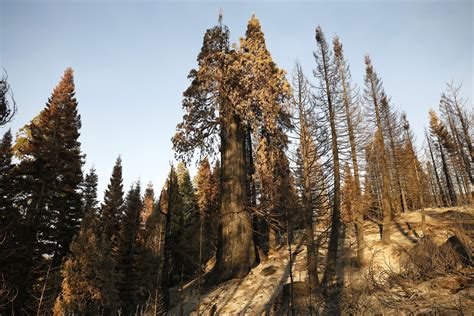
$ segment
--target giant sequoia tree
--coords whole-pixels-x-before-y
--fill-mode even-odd
[[[190,72],[191,86],[185,91],[183,105],[186,112],[173,140],[175,150],[181,155],[191,158],[195,149],[201,149],[201,153],[214,153],[216,144],[220,144],[221,164],[221,203],[220,207],[221,221],[215,273],[218,281],[246,275],[256,259],[252,237],[252,223],[246,206],[248,187],[246,149],[246,136],[250,130],[258,134],[262,131],[269,134],[276,134],[285,120],[285,112],[282,107],[289,94],[289,86],[284,76],[284,71],[278,68],[272,60],[265,43],[258,19],[254,15],[249,22],[245,39],[241,39],[241,49],[230,49],[229,44],[229,31],[219,18],[219,24],[206,32],[202,49],[198,57],[199,68]]]

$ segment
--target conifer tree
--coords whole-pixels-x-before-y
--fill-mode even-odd
[[[216,230],[216,228],[212,227],[214,223],[212,220],[214,216],[212,208],[212,173],[209,161],[207,157],[201,161],[196,178],[196,182],[197,186],[196,190],[197,195],[197,199],[200,215],[200,233],[200,240],[201,256],[200,265],[206,262],[213,255],[213,239],[212,232]]]
[[[172,229],[172,223],[174,220],[174,212],[179,209],[182,203],[180,194],[177,173],[172,165],[166,184],[161,193],[160,200],[160,207],[165,217],[163,233],[164,237],[163,243],[162,266],[159,278],[159,287],[157,287],[155,298],[155,310],[161,309],[167,311],[170,303],[169,290],[171,279],[171,270],[174,264],[173,252]]]
[[[140,215],[143,208],[143,202],[141,196],[141,188],[140,183],[135,183],[130,189],[127,194],[124,211],[125,211],[121,225],[117,265],[117,270],[119,275],[118,290],[122,309],[125,314],[132,314],[135,310],[136,305],[139,303],[137,298],[138,286],[138,276],[137,269],[139,264],[137,261],[137,256],[139,249],[139,243],[138,238],[140,226]]]
[[[397,216],[402,210],[403,212],[407,211],[406,195],[403,184],[400,168],[401,168],[400,155],[399,151],[401,146],[401,132],[398,115],[393,109],[388,98],[384,93],[381,99],[380,106],[380,111],[383,131],[387,144],[386,150],[387,149],[389,164],[389,169],[392,175],[391,178],[394,183],[391,187],[398,198],[391,199],[395,210]]]
[[[364,262],[364,249],[365,245],[364,236],[364,220],[361,200],[362,196],[360,181],[358,156],[359,152],[358,139],[360,132],[357,128],[361,124],[360,109],[359,104],[354,95],[353,87],[351,85],[351,75],[348,64],[344,57],[342,44],[337,36],[333,39],[333,47],[336,66],[342,92],[342,102],[344,106],[344,111],[349,140],[350,152],[350,156],[352,164],[355,192],[354,201],[355,207],[353,210],[355,214],[354,219],[358,248],[357,254],[359,263]]]
[[[216,144],[220,140],[221,166],[221,198],[220,215],[221,227],[214,275],[216,280],[226,280],[233,277],[241,277],[247,274],[256,259],[252,236],[252,224],[247,211],[248,169],[245,149],[248,130],[259,132],[263,129],[270,133],[277,131],[285,120],[281,116],[284,112],[281,106],[289,96],[289,86],[284,77],[284,72],[273,63],[264,45],[263,37],[258,20],[253,16],[248,25],[246,36],[241,42],[242,50],[230,49],[228,42],[228,29],[221,23],[206,32],[203,47],[198,57],[199,70],[191,70],[190,77],[194,81],[185,93],[184,106],[186,113],[173,140],[176,151],[183,156],[190,158],[196,149],[201,149],[201,154],[211,154],[215,152]]]
[[[246,275],[255,261],[255,257],[252,240],[252,227],[249,219],[245,212],[246,190],[245,139],[245,133],[242,118],[239,114],[244,111],[238,111],[237,104],[231,98],[232,91],[235,87],[235,78],[232,74],[232,63],[236,58],[237,52],[231,50],[229,46],[229,32],[226,26],[222,25],[222,16],[218,25],[206,31],[201,51],[198,57],[199,68],[191,71],[189,76],[192,80],[191,86],[185,91],[183,105],[186,112],[183,118],[183,122],[178,125],[178,132],[173,139],[174,146],[177,152],[191,156],[196,148],[200,148],[203,154],[215,152],[215,143],[220,142],[222,173],[221,192],[222,196],[220,212],[222,225],[219,234],[221,235],[215,273],[217,281]],[[241,228],[237,235],[237,227]]]
[[[31,308],[37,309],[36,304],[42,305],[37,308],[43,310],[50,310],[57,287],[60,283],[57,267],[68,253],[71,240],[79,228],[83,213],[80,190],[80,185],[82,181],[82,172],[83,156],[81,152],[79,140],[81,123],[77,110],[77,103],[72,69],[68,68],[64,71],[64,76],[54,90],[45,107],[40,114],[22,129],[15,146],[15,154],[20,160],[16,173],[20,180],[19,184],[22,193],[18,205],[24,215],[22,239],[21,243],[25,246],[25,252],[26,270],[35,270],[29,276],[30,288],[34,287],[39,292],[31,296],[32,302],[27,303]],[[22,293],[18,295],[23,300],[27,293]],[[47,253],[52,257],[46,257],[42,255]],[[54,272],[50,276],[49,271]]]
[[[149,182],[145,191],[145,193],[143,199],[144,207],[143,211],[141,215],[142,225],[146,225],[145,224],[152,213],[154,208],[155,202],[155,197],[154,193],[153,184]]]
[[[42,234],[42,253],[54,253],[58,264],[63,256],[67,254],[70,243],[79,226],[82,215],[81,199],[79,188],[82,178],[82,172],[83,156],[80,151],[79,130],[81,126],[80,117],[77,112],[77,103],[72,69],[68,68],[64,71],[64,76],[54,90],[43,111],[29,124],[24,128],[25,134],[19,136],[16,154],[21,160],[19,167],[19,171],[25,180],[21,187],[28,202],[26,213],[27,226],[31,226],[31,235]],[[53,230],[51,223],[55,223]]]
[[[220,192],[221,184],[221,173],[220,162],[218,159],[214,164],[212,171],[211,180],[211,216],[209,220],[210,224],[210,229],[209,233],[211,238],[211,243],[214,254],[217,249],[218,234],[220,219],[220,212],[221,196]]]
[[[474,165],[474,149],[472,141],[472,118],[471,121],[465,108],[465,101],[460,97],[459,93],[461,86],[456,87],[452,82],[448,84],[446,93],[442,93],[440,108],[443,110],[451,128],[453,136],[457,144],[458,155],[462,158],[470,183],[470,189],[469,189],[471,197],[474,198],[474,168],[471,166]]]
[[[432,144],[432,140],[428,133],[428,132],[425,131],[425,138],[427,142],[428,146],[429,155],[431,159],[433,170],[435,177],[439,194],[441,197],[442,202],[443,206],[447,206],[449,205],[447,195],[444,186],[441,181],[439,172],[438,171],[437,163],[435,159],[434,144]]]
[[[16,310],[15,297],[24,276],[18,266],[22,266],[23,256],[20,240],[21,226],[21,215],[15,206],[16,194],[16,183],[13,171],[14,165],[12,159],[13,155],[12,146],[12,135],[9,129],[3,136],[0,145],[0,241],[0,275],[1,279],[0,284],[0,314],[2,310],[12,312]]]
[[[298,136],[297,165],[296,178],[299,185],[304,215],[304,221],[306,240],[309,294],[313,293],[319,290],[318,265],[317,255],[318,251],[315,240],[314,231],[314,215],[319,211],[321,198],[316,189],[321,186],[321,181],[314,175],[318,173],[318,162],[321,157],[315,145],[315,141],[319,137],[316,122],[316,114],[309,83],[303,72],[301,65],[297,63],[293,75],[293,88],[294,90],[292,103],[294,108],[293,123],[295,132]]]
[[[382,240],[386,243],[390,242],[391,209],[390,198],[390,172],[388,164],[387,150],[386,150],[383,130],[381,109],[380,109],[382,100],[385,96],[383,89],[382,83],[375,71],[369,56],[365,57],[366,70],[365,75],[365,84],[364,97],[367,103],[369,109],[373,115],[372,118],[372,122],[375,126],[376,131],[375,136],[375,141],[377,146],[380,151],[381,173],[382,178],[381,185],[381,189],[383,220]]]
[[[98,178],[96,171],[93,166],[86,175],[83,182],[82,189],[82,197],[84,212],[84,220],[91,218],[97,219],[99,214],[97,194]]]
[[[242,94],[242,100],[252,112],[245,113],[250,116],[246,127],[248,132],[253,134],[256,144],[255,158],[251,158],[251,162],[255,161],[256,174],[258,178],[260,202],[259,208],[264,217],[265,229],[260,233],[264,236],[266,247],[273,250],[276,246],[275,236],[279,220],[284,211],[278,208],[278,203],[280,190],[273,185],[283,174],[279,173],[280,163],[285,163],[278,157],[283,157],[287,144],[287,139],[285,131],[289,126],[289,113],[283,102],[289,95],[289,86],[284,77],[284,72],[275,65],[266,46],[265,39],[258,19],[253,15],[248,24],[245,37],[240,40],[240,63],[243,73],[239,89]],[[247,144],[247,148],[252,149],[252,144]],[[259,119],[258,126],[254,121]],[[247,135],[248,142],[252,142]],[[249,166],[252,170],[255,166]]]
[[[322,29],[318,26],[316,29],[316,38],[317,50],[313,53],[317,66],[313,73],[319,81],[319,95],[317,95],[318,104],[321,108],[327,124],[329,132],[331,146],[330,159],[332,163],[333,172],[332,185],[331,220],[331,230],[329,240],[326,268],[324,278],[324,283],[329,285],[335,282],[336,272],[335,270],[338,257],[338,252],[339,238],[341,226],[340,214],[341,202],[341,185],[340,162],[339,153],[341,144],[338,130],[338,119],[343,108],[337,102],[340,92],[336,84],[338,76],[336,64],[329,49]]]
[[[55,302],[54,315],[113,313],[118,307],[118,294],[116,289],[117,277],[115,270],[116,263],[110,252],[111,247],[110,241],[100,228],[98,214],[97,187],[97,176],[93,168],[85,177],[83,188],[83,203],[86,216],[82,222],[81,228],[71,244],[71,253],[63,265],[61,273],[63,277],[61,293]]]
[[[342,198],[342,216],[343,221],[348,222],[353,222],[355,214],[353,209],[354,201],[356,201],[356,188],[355,181],[348,163],[346,162],[344,166],[344,182],[342,188],[342,193],[343,191]]]
[[[198,268],[199,246],[199,237],[200,219],[198,206],[194,188],[190,176],[189,171],[183,163],[179,163],[176,168],[177,179],[176,190],[179,195],[179,205],[177,200],[173,207],[173,220],[171,224],[172,260],[171,273],[172,282],[179,282],[182,273],[186,276],[190,276],[194,275]]]
[[[436,113],[431,109],[429,113],[430,121],[430,131],[433,136],[435,136],[437,141],[436,146],[439,152],[441,158],[442,168],[445,177],[446,185],[448,196],[451,206],[457,205],[457,198],[456,194],[450,173],[446,154],[446,150],[451,151],[453,146],[451,138],[444,125],[440,122],[438,117]]]
[[[104,201],[101,206],[100,222],[105,235],[112,243],[112,253],[116,255],[120,234],[121,222],[124,215],[124,198],[122,172],[122,161],[119,155],[113,168],[113,169],[109,184],[104,196]]]
[[[165,223],[165,214],[162,201],[164,198],[163,191],[158,200],[154,204],[152,211],[145,223],[145,227],[142,233],[142,241],[143,245],[139,255],[138,283],[139,289],[136,294],[138,297],[138,301],[143,302],[150,301],[149,305],[152,310],[159,309],[163,302],[163,298],[161,286],[161,282],[163,262],[163,251]]]
[[[424,188],[426,184],[423,180],[422,169],[417,157],[413,143],[413,135],[411,131],[410,126],[405,113],[402,113],[402,126],[404,130],[405,134],[404,138],[406,143],[408,160],[411,160],[411,166],[415,174],[416,185],[412,188],[418,196],[419,203],[421,211],[421,228],[424,236],[426,233],[426,224],[425,211],[424,192]]]

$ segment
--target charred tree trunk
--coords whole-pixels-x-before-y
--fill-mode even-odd
[[[390,242],[391,209],[390,196],[390,185],[389,170],[385,146],[381,117],[379,107],[379,102],[376,96],[374,83],[372,81],[372,87],[371,87],[374,106],[376,118],[377,129],[376,136],[376,144],[378,141],[378,146],[381,150],[381,160],[382,168],[381,172],[382,176],[382,198],[383,220],[382,240],[385,244]]]
[[[356,197],[358,200],[356,205],[360,207],[361,195],[361,188],[359,174],[359,168],[357,156],[356,143],[354,128],[352,120],[352,116],[350,108],[349,95],[347,88],[345,73],[341,63],[338,66],[339,75],[341,79],[342,83],[343,100],[344,104],[346,119],[348,128],[350,149],[355,183]],[[364,262],[365,235],[363,226],[364,222],[362,210],[360,209],[355,209],[356,214],[354,223],[357,239],[357,257],[360,264]]]
[[[336,281],[336,267],[338,259],[338,254],[339,238],[341,226],[340,212],[341,200],[340,171],[340,167],[338,141],[336,127],[336,112],[331,85],[332,84],[329,72],[329,66],[330,60],[328,60],[329,56],[326,55],[323,48],[321,52],[323,74],[325,93],[327,100],[327,108],[329,116],[329,122],[331,133],[331,148],[333,163],[333,175],[334,179],[332,207],[331,226],[331,230],[329,240],[327,259],[327,263],[324,276],[325,284],[329,285]]]
[[[216,266],[214,276],[217,281],[224,281],[233,278],[240,278],[246,275],[254,264],[256,260],[255,251],[252,236],[252,223],[246,208],[247,198],[247,175],[245,151],[245,130],[242,125],[240,118],[234,113],[223,113],[222,121],[221,150],[221,161],[222,165],[221,174],[221,203],[220,208],[221,218]]]
[[[448,191],[449,197],[450,203],[451,201],[451,206],[453,206],[457,204],[457,200],[456,195],[449,172],[445,155],[442,144],[439,144],[439,148],[442,162],[443,172],[445,176],[447,189]]]
[[[434,156],[430,137],[426,133],[426,137],[431,158],[436,179],[439,190],[441,197],[443,205],[444,206],[448,206],[448,201],[445,192],[444,188],[442,185],[437,168],[436,162]]]

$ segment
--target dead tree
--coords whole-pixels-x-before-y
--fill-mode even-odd
[[[388,164],[387,149],[386,151],[382,121],[382,115],[380,109],[382,100],[385,96],[383,89],[381,80],[378,77],[373,67],[369,55],[365,57],[366,70],[365,81],[366,86],[365,93],[365,99],[367,102],[373,116],[376,130],[375,135],[375,140],[380,150],[380,156],[382,168],[382,199],[383,223],[382,240],[386,243],[390,242],[391,209],[390,196],[390,172]]]
[[[8,76],[6,71],[4,69],[4,75],[0,79],[0,127],[5,125],[11,121],[17,112],[17,108],[16,104],[11,87],[7,80],[8,80]]]

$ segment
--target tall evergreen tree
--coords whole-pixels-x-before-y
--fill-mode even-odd
[[[155,293],[155,305],[154,309],[157,310],[159,309],[167,311],[170,303],[169,290],[171,279],[171,268],[173,264],[172,247],[173,249],[172,232],[172,223],[174,220],[174,212],[180,208],[182,203],[180,194],[177,173],[172,165],[166,184],[161,193],[160,200],[160,207],[165,216],[163,231],[164,240],[163,241],[162,266],[159,276],[159,285]]]
[[[162,192],[159,198],[154,204],[151,213],[147,218],[145,223],[145,227],[142,233],[142,243],[141,252],[137,261],[139,268],[137,269],[138,275],[138,283],[139,289],[136,294],[138,297],[138,301],[143,302],[150,301],[150,308],[155,314],[163,302],[163,293],[161,284],[163,261],[163,252],[165,224],[165,214],[162,201],[164,197]]]
[[[137,256],[139,248],[138,240],[140,225],[140,215],[143,208],[143,202],[141,196],[141,188],[139,183],[135,183],[131,188],[127,194],[125,205],[125,213],[121,225],[119,245],[117,270],[120,278],[118,285],[119,295],[123,312],[126,314],[132,314],[139,303],[137,299],[138,281],[138,276],[137,269],[139,264],[137,261]]]
[[[264,217],[264,230],[260,232],[264,237],[266,248],[276,248],[275,238],[277,219],[284,213],[282,209],[278,209],[278,196],[279,190],[273,186],[279,176],[279,164],[286,149],[288,140],[285,131],[290,126],[288,109],[285,103],[290,94],[290,87],[284,76],[285,72],[275,64],[267,48],[259,20],[253,15],[248,23],[245,37],[241,39],[240,46],[239,65],[242,71],[239,89],[241,93],[242,102],[251,111],[247,111],[246,128],[248,133],[252,133],[256,144],[255,158],[250,158],[250,164],[255,160],[256,180],[260,186],[258,187],[260,204],[258,208]],[[248,151],[252,148],[251,139],[247,139],[251,143],[247,144]],[[247,168],[253,169],[254,165]]]
[[[29,306],[34,308],[50,310],[54,295],[45,292],[46,287],[52,294],[59,283],[49,284],[50,280],[58,280],[56,272],[50,277],[48,271],[56,271],[64,256],[68,254],[70,244],[74,234],[78,231],[83,214],[81,199],[80,186],[82,179],[82,172],[83,156],[81,152],[79,140],[81,123],[77,110],[77,103],[72,69],[68,68],[64,71],[64,76],[54,90],[45,107],[38,116],[23,128],[15,146],[15,153],[20,160],[17,172],[18,177],[21,181],[20,186],[22,193],[18,204],[24,216],[22,239],[26,254],[29,258],[28,269],[33,271],[33,265],[35,273],[29,275],[34,279],[46,279],[35,285],[42,294],[34,294],[40,298],[38,302],[30,302]],[[47,253],[51,257],[43,257]],[[22,292],[18,297],[24,297]]]
[[[213,240],[212,232],[216,231],[217,227],[213,227],[214,223],[212,220],[214,216],[212,206],[212,171],[207,157],[201,161],[196,178],[196,182],[197,186],[196,190],[197,196],[197,200],[200,216],[200,232],[199,236],[201,253],[200,260],[200,265],[205,264],[212,255],[214,251],[212,242]]]
[[[99,214],[97,193],[98,179],[95,168],[93,166],[86,175],[83,182],[82,189],[82,197],[85,219],[87,221],[88,217],[97,219],[97,217]]]
[[[63,277],[61,293],[58,297],[54,306],[54,315],[81,314],[91,314],[111,313],[118,308],[118,294],[116,289],[117,277],[115,271],[116,261],[110,254],[110,241],[104,234],[99,225],[97,193],[97,183],[98,179],[93,167],[85,177],[83,188],[83,201],[85,216],[78,233],[71,244],[71,253],[63,265],[61,273]]]
[[[212,248],[215,254],[217,248],[220,217],[221,193],[220,194],[221,182],[221,173],[220,162],[218,159],[214,164],[212,171],[211,182],[211,216],[209,220],[210,222],[210,230],[211,242]]]
[[[72,69],[68,68],[64,71],[64,76],[54,90],[43,111],[29,124],[24,128],[25,132],[17,141],[17,155],[21,160],[19,167],[19,172],[25,179],[21,189],[25,193],[26,215],[27,226],[31,226],[31,235],[41,235],[41,242],[40,252],[54,254],[57,263],[67,254],[72,237],[78,229],[82,215],[80,188],[82,173],[83,156],[80,151],[79,130],[81,126],[80,117],[77,112],[77,103]]]
[[[3,136],[0,145],[0,241],[0,275],[1,279],[0,284],[0,313],[7,312],[13,313],[16,308],[15,299],[19,286],[22,282],[24,276],[18,266],[22,266],[23,256],[21,245],[19,241],[21,230],[21,215],[15,205],[16,194],[15,193],[15,180],[13,172],[14,164],[12,160],[13,153],[12,148],[12,135],[9,129]]]
[[[259,133],[263,128],[269,133],[277,131],[284,120],[280,115],[284,112],[281,106],[289,96],[289,86],[285,79],[283,70],[276,68],[264,46],[263,37],[258,19],[252,17],[248,25],[246,36],[241,42],[242,50],[231,49],[228,42],[229,34],[227,29],[220,20],[219,25],[207,31],[205,35],[203,47],[198,57],[199,70],[191,70],[190,77],[194,81],[185,93],[183,105],[186,111],[183,122],[178,125],[178,131],[173,140],[176,151],[180,154],[190,158],[196,149],[201,149],[202,154],[208,154],[215,151],[216,142],[220,140],[221,164],[221,198],[220,215],[221,227],[217,255],[217,260],[214,277],[217,281],[246,275],[256,260],[252,236],[252,224],[247,211],[248,175],[246,148],[246,136],[249,129]]]
[[[175,187],[180,198],[173,206],[173,220],[171,223],[171,239],[172,245],[171,249],[172,261],[171,272],[172,282],[179,282],[182,273],[187,277],[194,275],[197,270],[199,265],[198,261],[199,253],[199,236],[200,222],[199,211],[194,188],[188,170],[183,163],[179,163],[176,169],[177,181]]]
[[[122,173],[122,161],[119,155],[113,168],[113,169],[109,184],[104,196],[104,201],[101,206],[100,222],[106,237],[112,241],[112,252],[116,254],[120,235],[121,224],[124,214],[124,206],[125,208]]]
[[[144,207],[143,211],[141,215],[142,220],[142,224],[145,225],[149,217],[152,213],[154,208],[155,202],[155,196],[153,186],[154,185],[150,182],[149,182],[145,191],[143,199]]]

